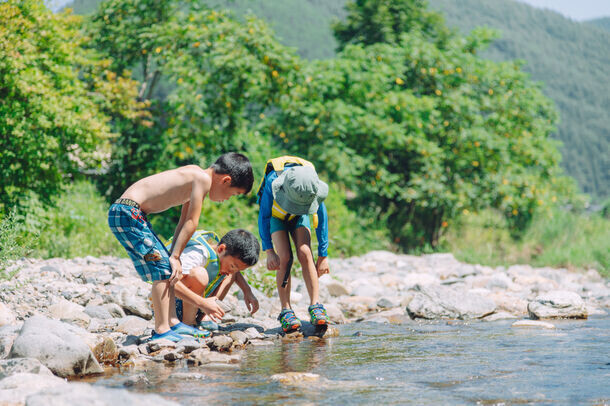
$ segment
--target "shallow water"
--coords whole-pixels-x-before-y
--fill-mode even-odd
[[[477,404],[530,404],[606,404],[610,402],[610,317],[606,316],[583,321],[571,320],[553,321],[557,329],[511,328],[512,320],[489,322],[408,322],[400,324],[357,323],[339,326],[341,336],[317,342],[307,340],[246,349],[242,364],[234,366],[189,368],[182,366],[172,369],[161,366],[146,372],[151,385],[136,387],[132,390],[157,393],[185,405],[198,405],[208,403],[235,404],[315,404],[322,403],[345,404]],[[321,375],[320,381],[299,386],[287,386],[271,380],[271,375],[290,371],[311,372]],[[205,373],[205,380],[187,381],[167,378],[170,372],[188,372]],[[96,385],[120,386],[128,372],[97,380]]]

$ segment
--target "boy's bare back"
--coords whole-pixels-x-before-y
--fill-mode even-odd
[[[182,205],[194,199],[202,200],[210,190],[211,184],[211,174],[209,170],[205,170],[196,165],[188,165],[149,176],[138,181],[132,185],[123,193],[122,198],[130,199],[138,203],[142,211],[148,214],[162,212],[172,207]]]

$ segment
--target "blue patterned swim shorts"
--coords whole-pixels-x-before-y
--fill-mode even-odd
[[[150,282],[169,279],[172,271],[169,261],[169,254],[163,244],[153,231],[145,213],[141,211],[137,203],[127,199],[120,199],[110,207],[108,214],[108,221],[111,231],[126,250],[142,280]]]

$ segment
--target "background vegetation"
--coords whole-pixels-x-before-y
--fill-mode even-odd
[[[331,256],[358,254],[377,247],[420,252],[448,248],[467,259],[483,261],[535,261],[540,264],[608,268],[606,218],[590,219],[564,210],[581,208],[585,200],[577,194],[574,182],[561,173],[558,146],[551,136],[559,120],[554,105],[516,62],[493,62],[479,56],[496,37],[493,31],[478,28],[465,37],[447,27],[440,16],[418,0],[360,0],[343,11],[345,20],[333,26],[339,52],[329,59],[309,61],[281,43],[272,29],[262,20],[250,15],[241,19],[214,6],[170,0],[106,0],[85,19],[68,13],[53,14],[37,0],[10,0],[0,4],[0,128],[5,136],[0,139],[3,234],[23,248],[26,237],[35,237],[34,254],[44,256],[117,255],[122,251],[106,229],[106,207],[132,182],[151,173],[189,163],[206,166],[225,150],[245,151],[253,163],[258,180],[267,158],[291,152],[313,161],[332,189],[329,201]],[[257,207],[254,194],[219,205],[206,202],[200,226],[221,234],[236,226],[256,231]],[[151,218],[161,236],[171,236],[179,213],[176,209]],[[558,236],[572,227],[583,229],[583,237],[570,241],[576,249],[569,251]],[[486,243],[468,238],[473,229],[484,235],[491,226],[495,230]],[[337,12],[336,2],[310,3],[311,9]],[[18,255],[3,246],[0,252],[6,259]],[[514,256],[514,250],[526,250],[531,255]]]

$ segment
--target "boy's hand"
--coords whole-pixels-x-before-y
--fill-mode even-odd
[[[251,291],[247,293],[244,293],[244,300],[247,308],[250,312],[252,315],[258,311],[259,307],[259,303],[257,299]]]
[[[267,254],[267,266],[268,270],[279,270],[280,262],[279,256],[277,255],[273,249],[266,250]]]
[[[216,299],[217,298],[213,297],[203,299],[202,304],[200,307],[203,312],[210,317],[214,321],[219,323],[225,313],[221,307],[216,303]]]
[[[316,269],[317,271],[318,277],[320,277],[324,274],[328,274],[329,272],[329,266],[327,257],[318,257],[316,265]]]
[[[182,267],[179,258],[171,257],[169,259],[170,266],[172,270],[171,277],[170,275],[169,281],[171,286],[173,286],[179,281],[182,279]]]

